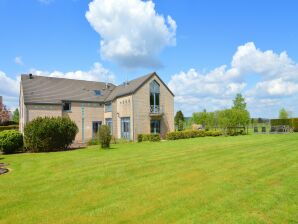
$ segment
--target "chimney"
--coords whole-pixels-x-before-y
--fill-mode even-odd
[[[33,79],[33,76],[30,72],[29,77],[29,79]]]

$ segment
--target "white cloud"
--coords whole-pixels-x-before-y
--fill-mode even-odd
[[[16,56],[18,57],[15,57],[14,62],[19,65],[24,65],[24,63],[21,57],[20,56]]]
[[[36,75],[54,77],[74,79],[94,81],[98,81],[114,83],[115,81],[115,75],[105,68],[99,63],[94,63],[91,69],[87,71],[83,71],[79,70],[70,72],[66,72],[56,71],[51,72],[34,69],[32,69],[28,72]],[[0,71],[0,96],[3,96],[5,105],[6,104],[10,109],[18,107],[19,101],[18,103],[19,97],[19,91],[20,75],[16,78],[12,78],[5,74],[4,72]]]
[[[203,74],[193,69],[186,72],[183,71],[175,75],[173,75],[169,83],[170,87],[176,95],[176,102],[179,109],[186,109],[189,114],[194,111],[201,110],[205,108],[211,110],[231,107],[232,100],[236,93],[242,92],[247,99],[249,108],[254,116],[267,116],[273,116],[271,109],[283,106],[293,108],[289,99],[293,97],[298,97],[298,64],[288,57],[286,51],[278,54],[271,50],[267,51],[262,51],[256,48],[254,43],[250,42],[239,46],[232,59],[230,69],[225,64],[209,72]],[[255,82],[251,81],[250,76],[256,74],[260,80]],[[258,105],[262,105],[263,109],[262,111]],[[294,109],[298,110],[298,105]]]
[[[164,47],[176,45],[176,30],[177,26],[175,21],[169,16],[165,19],[164,16],[158,14],[155,10],[155,6],[152,1],[130,0],[93,0],[89,5],[89,9],[86,13],[86,18],[97,33],[101,36],[100,49],[102,57],[115,62],[126,68],[149,67],[155,67],[161,65],[158,59],[158,55]]]

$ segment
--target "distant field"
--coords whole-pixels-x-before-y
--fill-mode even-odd
[[[238,223],[298,223],[298,134],[286,135],[255,135],[232,137],[211,137],[156,143],[138,143],[113,145],[111,150],[99,150],[95,145],[86,149],[64,152],[32,154],[0,155],[0,162],[10,164],[11,172],[0,177],[0,223],[22,224],[39,223],[129,223]]]

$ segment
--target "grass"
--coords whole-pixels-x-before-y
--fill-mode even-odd
[[[0,162],[8,163],[12,171],[7,174],[0,176],[0,223],[56,223],[191,223],[298,223],[298,171],[297,167],[298,159],[298,134],[287,135],[254,135],[234,137],[211,137],[156,143],[134,143],[113,145],[111,150],[99,150],[97,146],[92,146],[86,149],[72,151],[51,153],[7,155],[0,155]]]

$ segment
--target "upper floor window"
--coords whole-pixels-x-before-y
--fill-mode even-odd
[[[94,90],[95,97],[96,96],[101,96],[101,91],[99,90]]]
[[[150,105],[155,106],[159,106],[160,104],[160,86],[154,79],[150,84]]]
[[[106,103],[105,106],[105,112],[112,112],[112,103]]]
[[[63,105],[63,111],[71,111],[71,103],[69,102],[64,102]]]

